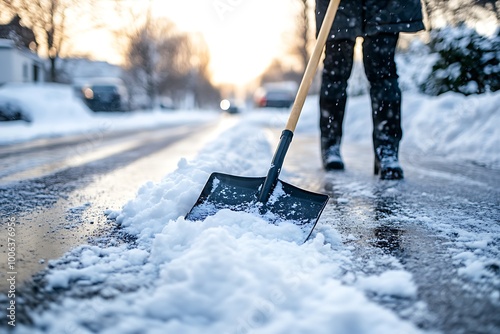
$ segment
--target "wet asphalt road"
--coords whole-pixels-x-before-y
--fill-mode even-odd
[[[31,142],[0,147],[0,205],[2,236],[7,230],[7,223],[14,221],[16,225],[15,235],[16,247],[16,273],[17,286],[47,266],[49,260],[58,258],[70,249],[106,234],[115,227],[112,221],[107,221],[104,210],[118,210],[129,200],[133,198],[141,185],[149,181],[158,181],[165,175],[175,169],[180,157],[193,157],[203,140],[197,137],[207,133],[210,125],[164,127],[144,131],[104,132],[59,138],[38,140]],[[0,291],[5,292],[9,286],[6,277],[7,258],[6,243],[3,239],[0,243]]]
[[[400,316],[413,322],[425,330],[447,333],[500,333],[500,327],[500,189],[500,171],[470,163],[402,153],[402,161],[406,177],[405,181],[381,181],[372,175],[373,167],[371,148],[367,146],[344,145],[343,152],[347,168],[344,172],[326,173],[320,170],[317,137],[296,136],[285,161],[282,178],[302,188],[325,193],[332,197],[317,226],[331,225],[341,233],[344,243],[352,252],[352,266],[346,269],[345,284],[354,284],[359,275],[373,275],[395,268],[402,268],[412,273],[419,292],[416,298],[404,298],[370,295],[371,299],[393,310]],[[105,209],[117,209],[134,196],[140,185],[148,181],[156,181],[175,168],[179,157],[193,157],[206,141],[207,133],[215,129],[212,123],[204,127],[183,126],[135,132],[101,133],[55,139],[40,140],[29,143],[0,147],[0,209],[3,228],[8,220],[16,220],[17,260],[18,281],[29,281],[30,277],[47,266],[48,260],[58,258],[69,249],[112,232],[116,226],[103,215]],[[6,253],[2,250],[0,260],[1,273],[5,273]],[[5,277],[0,277],[1,292],[7,288]],[[36,290],[36,282],[26,289]]]
[[[346,171],[324,173],[313,161],[319,161],[318,142],[314,137],[298,137],[284,164],[288,167],[288,177],[296,184],[307,189],[325,193],[332,197],[317,225],[333,225],[341,234],[346,245],[351,247],[353,266],[346,277],[346,283],[354,284],[358,275],[374,275],[398,266],[412,273],[418,289],[416,300],[373,295],[372,299],[392,309],[403,318],[409,319],[423,329],[451,334],[490,333],[500,333],[500,171],[465,161],[454,161],[441,158],[412,154],[403,150],[401,159],[405,172],[405,181],[382,181],[373,175],[373,154],[370,146],[343,145],[343,154],[346,165]]]

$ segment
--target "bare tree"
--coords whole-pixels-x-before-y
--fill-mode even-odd
[[[209,58],[208,48],[200,35],[194,37],[185,33],[178,31],[174,24],[166,19],[159,19],[155,20],[147,19],[145,23],[129,36],[129,44],[125,51],[127,68],[135,83],[148,97],[150,108],[155,105],[158,96],[168,96],[177,101],[184,99],[190,94],[194,99],[195,104],[199,106],[207,99],[208,95],[216,92],[209,80],[210,74],[208,70]]]
[[[294,61],[292,66],[285,59],[274,59],[260,78],[261,83],[285,80],[286,81],[294,81],[299,82],[310,58],[309,46],[310,42],[314,37],[310,19],[311,11],[311,0],[292,0],[293,4],[296,9],[295,24],[295,29],[292,34],[286,35],[286,43],[288,44],[287,55],[293,57]]]
[[[156,95],[156,88],[157,84],[155,76],[155,69],[153,44],[147,32],[147,29],[138,30],[136,35],[131,37],[130,45],[127,54],[127,69],[137,85],[144,89],[149,99],[150,108],[153,106]]]
[[[57,81],[57,75],[56,62],[68,39],[68,19],[75,20],[82,16],[81,13],[91,13],[94,6],[94,0],[87,1],[71,0],[2,0],[0,10],[19,15],[25,24],[34,31],[38,43],[40,47],[40,52],[46,54],[50,61],[49,80],[54,82]]]
[[[309,17],[310,9],[309,0],[295,0],[299,5],[298,13],[295,21],[296,23],[295,42],[296,43],[292,44],[290,52],[298,57],[303,70],[306,68],[309,58],[309,51],[308,47],[311,36],[311,29]]]
[[[184,59],[189,59],[189,63],[190,67],[189,72],[188,90],[192,91],[194,96],[194,101],[197,107],[218,104],[221,96],[220,91],[212,84],[211,79],[212,75],[209,68],[210,62],[210,52],[207,44],[201,33],[189,35],[189,47],[187,50],[189,54],[186,54]]]

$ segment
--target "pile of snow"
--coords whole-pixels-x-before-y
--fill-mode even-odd
[[[453,159],[478,162],[496,168],[500,168],[500,92],[468,96],[450,92],[436,97],[429,97],[425,99],[417,95],[409,95],[404,105],[407,109],[403,116],[403,123],[406,133],[402,144],[418,148],[422,153],[440,156],[446,156]]]
[[[19,331],[61,333],[65,331],[88,333],[224,333],[334,333],[344,334],[421,333],[414,325],[368,299],[364,292],[375,288],[381,295],[407,299],[415,298],[415,289],[411,274],[395,270],[382,276],[364,277],[359,286],[345,284],[346,268],[351,267],[350,252],[344,248],[339,233],[327,226],[321,226],[304,245],[302,230],[292,223],[273,225],[252,214],[223,210],[202,221],[186,221],[183,217],[199,195],[209,173],[215,170],[238,175],[263,175],[273,153],[262,127],[251,123],[244,126],[239,125],[226,131],[202,150],[197,158],[191,161],[180,160],[177,170],[167,176],[158,184],[149,183],[141,187],[136,198],[127,203],[120,212],[107,212],[115,216],[125,231],[137,237],[136,245],[125,245],[110,247],[84,246],[74,250],[54,265],[47,277],[47,291],[69,288],[81,295],[89,287],[95,292],[82,299],[69,297],[34,315],[34,328],[18,327]]]
[[[64,123],[71,119],[75,123],[82,121],[88,121],[91,117],[91,112],[81,101],[76,98],[70,86],[59,84],[6,84],[0,90],[0,99],[14,99],[31,121],[37,123],[50,123],[55,126],[60,122]]]

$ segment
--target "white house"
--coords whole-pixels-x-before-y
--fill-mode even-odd
[[[38,55],[26,48],[18,47],[11,39],[0,39],[0,86],[6,83],[13,82],[17,83],[36,82],[41,82],[45,81],[43,67],[43,61],[38,56]]]

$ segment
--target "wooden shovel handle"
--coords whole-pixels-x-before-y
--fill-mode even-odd
[[[320,29],[313,52],[306,67],[304,75],[295,98],[289,118],[287,123],[285,129],[294,132],[303,107],[304,103],[313,80],[329,33],[337,11],[340,1],[341,0],[331,0],[330,2]]]

